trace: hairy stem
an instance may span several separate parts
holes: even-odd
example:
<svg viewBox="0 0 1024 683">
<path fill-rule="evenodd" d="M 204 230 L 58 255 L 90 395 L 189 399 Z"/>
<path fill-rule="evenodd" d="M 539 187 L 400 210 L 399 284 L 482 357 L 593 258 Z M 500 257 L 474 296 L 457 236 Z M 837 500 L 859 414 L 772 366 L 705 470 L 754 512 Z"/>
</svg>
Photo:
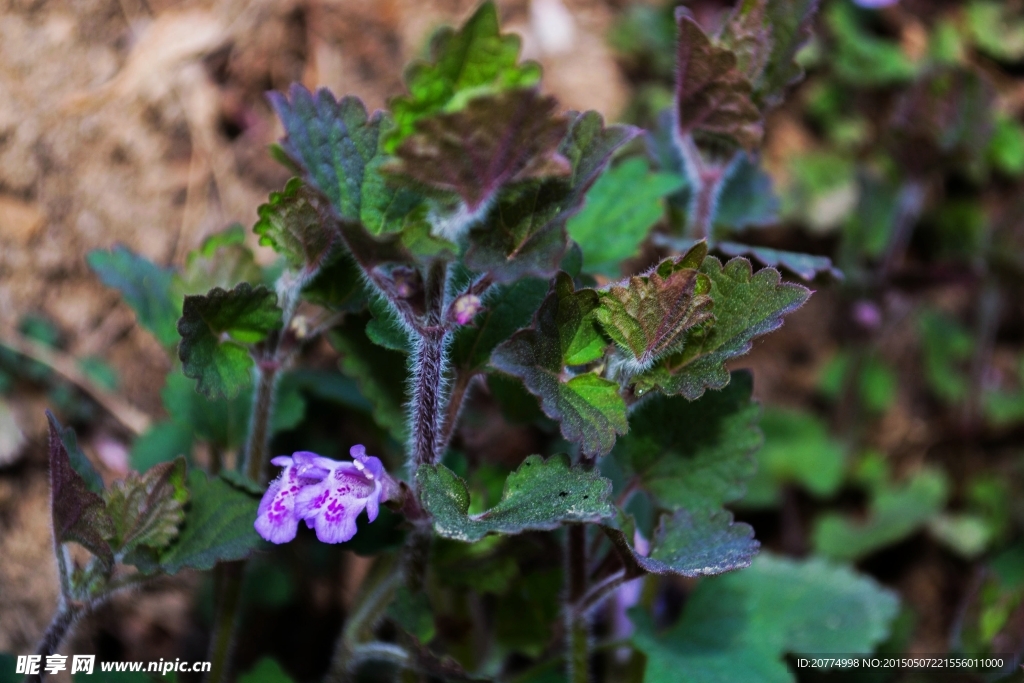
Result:
<svg viewBox="0 0 1024 683">
<path fill-rule="evenodd" d="M 54 654 L 73 626 L 88 610 L 87 605 L 80 603 L 72 603 L 62 597 L 60 606 L 52 619 L 38 645 L 35 654 L 42 657 L 41 665 L 45 664 L 47 656 Z M 38 683 L 42 681 L 44 676 L 40 667 L 40 673 L 27 675 L 24 683 Z"/>
<path fill-rule="evenodd" d="M 587 586 L 586 567 L 586 536 L 585 527 L 580 524 L 574 524 L 567 529 L 566 555 L 567 601 L 565 609 L 566 629 L 568 641 L 567 653 L 568 677 L 569 683 L 589 683 L 589 632 L 587 615 L 575 609 L 585 595 Z"/>
<path fill-rule="evenodd" d="M 679 146 L 682 153 L 686 172 L 692 186 L 687 218 L 687 236 L 697 240 L 708 239 L 711 235 L 719 198 L 734 157 L 723 163 L 709 163 L 704 159 L 691 136 L 686 136 L 681 141 Z"/>
<path fill-rule="evenodd" d="M 443 400 L 446 365 L 445 350 L 448 334 L 442 315 L 447 274 L 447 265 L 438 261 L 430 265 L 425 289 L 427 310 L 423 329 L 420 334 L 418 353 L 415 360 L 413 383 L 412 426 L 412 457 L 415 465 L 436 463 L 438 459 L 440 428 L 443 417 Z"/>
<path fill-rule="evenodd" d="M 626 570 L 620 570 L 592 586 L 573 608 L 578 615 L 585 616 L 590 613 L 622 586 L 641 576 Z"/>
<path fill-rule="evenodd" d="M 231 659 L 234 651 L 235 629 L 241 603 L 243 577 L 245 564 L 243 561 L 218 564 L 214 570 L 214 584 L 217 597 L 217 602 L 208 659 L 211 663 L 211 668 L 205 679 L 206 683 L 220 683 L 229 679 Z"/>
</svg>

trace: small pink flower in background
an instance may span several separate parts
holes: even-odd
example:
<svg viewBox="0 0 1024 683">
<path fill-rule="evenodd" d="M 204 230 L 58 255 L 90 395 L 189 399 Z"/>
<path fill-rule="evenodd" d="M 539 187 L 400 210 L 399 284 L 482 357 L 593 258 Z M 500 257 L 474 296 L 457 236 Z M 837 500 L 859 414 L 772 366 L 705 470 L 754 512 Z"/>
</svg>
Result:
<svg viewBox="0 0 1024 683">
<path fill-rule="evenodd" d="M 899 0 L 854 0 L 855 4 L 868 9 L 873 9 L 885 7 L 895 4 Z"/>
<path fill-rule="evenodd" d="M 308 527 L 315 529 L 319 540 L 328 543 L 339 543 L 351 539 L 357 531 L 356 520 L 365 508 L 370 523 L 377 518 L 380 502 L 388 499 L 396 487 L 378 458 L 366 455 L 365 446 L 357 445 L 349 449 L 354 461 L 348 462 L 338 461 L 309 452 L 295 452 L 292 457 L 282 456 L 273 459 L 272 463 L 284 468 L 280 476 L 270 485 L 259 506 L 255 528 L 264 539 L 277 544 L 288 542 L 295 538 L 299 521 L 305 521 Z"/>
<path fill-rule="evenodd" d="M 455 321 L 460 325 L 467 325 L 482 308 L 482 302 L 480 297 L 472 294 L 466 294 L 461 296 L 455 301 L 452 309 Z"/>
</svg>

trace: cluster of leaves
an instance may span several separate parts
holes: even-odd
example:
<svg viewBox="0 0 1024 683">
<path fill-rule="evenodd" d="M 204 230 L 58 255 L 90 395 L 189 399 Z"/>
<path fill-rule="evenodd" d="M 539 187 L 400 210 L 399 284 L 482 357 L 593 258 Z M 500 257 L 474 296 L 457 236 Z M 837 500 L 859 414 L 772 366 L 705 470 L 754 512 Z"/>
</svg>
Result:
<svg viewBox="0 0 1024 683">
<path fill-rule="evenodd" d="M 1006 572 L 1022 520 L 1011 499 L 1019 482 L 1015 451 L 1003 447 L 1024 426 L 1019 311 L 1014 295 L 1021 283 L 1020 181 L 1024 172 L 1024 136 L 1019 107 L 1008 98 L 1018 85 L 1023 17 L 1020 4 L 976 0 L 944 6 L 908 3 L 881 10 L 858 0 L 822 1 L 814 39 L 797 57 L 808 77 L 776 120 L 782 133 L 772 140 L 768 164 L 746 158 L 725 181 L 711 234 L 725 236 L 748 227 L 745 237 L 767 253 L 813 244 L 840 267 L 845 281 L 835 290 L 829 331 L 812 341 L 817 381 L 805 386 L 811 408 L 770 408 L 762 422 L 767 442 L 758 455 L 759 471 L 740 507 L 781 511 L 784 526 L 798 509 L 801 524 L 787 526 L 788 545 L 842 560 L 863 560 L 902 543 L 923 543 L 922 531 L 945 552 L 976 562 L 983 589 L 962 584 L 964 619 L 953 625 L 953 647 L 965 652 L 997 651 L 1019 637 L 1019 586 Z M 671 146 L 671 115 L 658 112 L 677 96 L 672 62 L 664 59 L 675 23 L 672 4 L 629 7 L 611 39 L 637 89 L 630 111 L 631 120 L 660 124 L 650 146 L 662 172 L 687 168 Z M 686 248 L 693 192 L 671 195 L 662 244 Z M 721 29 L 710 45 L 734 49 L 736 14 L 719 16 Z M 830 269 L 788 259 L 775 263 L 809 279 Z M 732 143 L 755 132 L 753 111 L 744 106 Z M 920 431 L 893 439 L 892 425 L 912 420 Z M 739 204 L 748 214 L 733 210 L 733 196 L 758 198 Z M 713 247 L 724 253 L 741 253 L 722 242 Z M 817 351 L 838 346 L 823 359 Z"/>
<path fill-rule="evenodd" d="M 897 604 L 890 592 L 838 565 L 761 557 L 751 526 L 736 522 L 727 506 L 741 500 L 755 472 L 761 437 L 751 374 L 729 366 L 809 298 L 809 289 L 783 279 L 775 264 L 804 279 L 833 270 L 829 259 L 742 245 L 724 238 L 729 231 L 773 221 L 779 205 L 757 160 L 766 118 L 802 72 L 793 59 L 809 35 L 815 0 L 750 0 L 740 4 L 713 37 L 683 10 L 675 15 L 676 63 L 673 108 L 653 135 L 629 125 L 607 125 L 596 112 L 563 112 L 539 89 L 540 67 L 519 60 L 519 38 L 499 32 L 496 8 L 487 2 L 458 30 L 442 29 L 405 75 L 406 92 L 371 114 L 358 98 L 297 86 L 269 97 L 286 133 L 273 154 L 296 176 L 259 208 L 254 233 L 281 257 L 275 268 L 259 269 L 239 227 L 208 239 L 179 270 L 160 267 L 122 248 L 90 254 L 89 264 L 177 359 L 162 395 L 169 416 L 136 441 L 132 462 L 148 469 L 103 493 L 95 477 L 75 466 L 74 448 L 50 453 L 68 505 L 53 508 L 59 543 L 78 542 L 97 558 L 74 588 L 96 585 L 104 596 L 118 586 L 114 565 L 133 565 L 145 576 L 246 558 L 261 547 L 252 526 L 275 431 L 314 432 L 305 406 L 318 396 L 372 417 L 378 429 L 359 430 L 402 483 L 392 511 L 359 532 L 348 548 L 382 557 L 340 639 L 336 666 L 355 668 L 378 657 L 440 679 L 507 676 L 522 655 L 536 660 L 540 677 L 551 653 L 585 681 L 590 617 L 624 583 L 654 575 L 628 643 L 647 658 L 642 680 L 663 681 L 683 667 L 692 680 L 790 680 L 783 656 L 796 652 L 867 652 L 885 638 Z M 458 429 L 463 416 L 509 423 L 525 416 L 536 453 L 520 452 L 505 466 L 474 450 Z M 708 577 L 747 567 L 746 571 L 700 582 L 682 619 L 665 629 L 652 617 L 673 577 Z M 338 373 L 292 370 L 321 334 L 337 352 Z M 771 476 L 806 476 L 800 454 L 775 451 Z M 651 233 L 666 211 L 686 213 L 685 231 Z M 824 494 L 835 490 L 842 454 L 828 472 L 807 480 Z M 573 636 L 568 657 L 555 645 L 565 629 Z M 878 517 L 893 513 L 883 491 L 878 493 Z M 379 530 L 401 514 L 409 528 Z M 405 448 L 405 470 L 393 455 Z"/>
</svg>

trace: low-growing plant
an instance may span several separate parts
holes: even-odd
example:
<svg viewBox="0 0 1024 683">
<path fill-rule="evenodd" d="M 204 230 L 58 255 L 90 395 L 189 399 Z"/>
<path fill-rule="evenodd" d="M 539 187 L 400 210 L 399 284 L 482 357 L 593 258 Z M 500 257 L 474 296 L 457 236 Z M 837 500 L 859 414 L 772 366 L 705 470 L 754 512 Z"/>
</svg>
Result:
<svg viewBox="0 0 1024 683">
<path fill-rule="evenodd" d="M 871 580 L 822 559 L 799 561 L 761 554 L 751 526 L 736 522 L 725 506 L 743 496 L 761 440 L 751 374 L 730 365 L 810 297 L 807 287 L 783 280 L 775 264 L 807 280 L 836 270 L 826 258 L 742 245 L 727 236 L 777 211 L 757 159 L 767 115 L 802 73 L 793 59 L 808 37 L 816 0 L 744 0 L 711 35 L 684 10 L 677 12 L 674 105 L 656 135 L 630 125 L 609 125 L 595 112 L 564 112 L 540 88 L 540 67 L 519 59 L 519 40 L 499 31 L 495 7 L 484 3 L 460 29 L 435 34 L 427 57 L 406 70 L 406 93 L 391 100 L 388 112 L 369 112 L 358 98 L 298 86 L 269 96 L 286 134 L 272 153 L 296 176 L 259 208 L 255 234 L 281 256 L 278 267 L 259 268 L 238 226 L 208 239 L 179 270 L 162 268 L 121 247 L 89 254 L 90 265 L 177 360 L 161 395 L 169 416 L 138 438 L 131 457 L 141 472 L 106 487 L 78 448 L 73 434 L 50 416 L 52 517 L 62 599 L 38 653 L 53 654 L 77 621 L 123 589 L 184 569 L 213 570 L 216 595 L 208 681 L 229 679 L 247 561 L 312 530 L 318 540 L 377 557 L 338 637 L 327 680 L 392 679 L 398 669 L 428 679 L 708 681 L 793 680 L 782 655 L 794 652 L 869 652 L 887 636 L 897 600 Z M 458 441 L 463 420 L 534 424 L 534 451 L 517 451 L 513 468 Z M 306 404 L 313 396 L 330 401 L 341 414 L 365 416 L 356 430 L 321 424 L 303 437 Z M 672 619 L 671 584 L 651 577 L 710 577 L 696 585 L 680 618 Z M 669 195 L 684 229 L 655 241 L 650 234 Z M 340 357 L 337 372 L 312 363 L 325 338 Z M 285 431 L 300 450 L 279 456 L 272 437 Z M 823 494 L 835 490 L 842 466 L 836 474 L 819 480 Z M 889 514 L 884 491 L 877 492 L 878 516 Z M 73 542 L 90 552 L 84 563 L 68 549 Z M 357 431 L 365 443 L 337 442 Z M 644 143 L 660 169 L 652 173 Z"/>
</svg>

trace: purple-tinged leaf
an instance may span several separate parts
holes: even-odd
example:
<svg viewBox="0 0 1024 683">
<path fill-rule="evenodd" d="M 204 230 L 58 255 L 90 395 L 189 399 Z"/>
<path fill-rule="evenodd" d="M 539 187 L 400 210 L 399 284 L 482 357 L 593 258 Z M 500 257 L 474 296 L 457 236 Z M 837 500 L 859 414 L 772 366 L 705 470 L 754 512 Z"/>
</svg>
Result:
<svg viewBox="0 0 1024 683">
<path fill-rule="evenodd" d="M 640 131 L 633 127 L 620 125 L 605 127 L 601 116 L 595 112 L 570 115 L 569 129 L 557 152 L 573 166 L 570 178 L 551 178 L 524 183 L 502 192 L 487 218 L 470 231 L 470 246 L 465 257 L 467 266 L 476 272 L 489 272 L 497 282 L 508 282 L 531 275 L 548 278 L 554 275 L 567 247 L 566 222 L 581 209 L 587 191 L 603 170 L 615 151 L 638 135 Z"/>
<path fill-rule="evenodd" d="M 620 511 L 620 528 L 605 525 L 604 530 L 615 545 L 628 570 L 638 575 L 645 574 L 674 575 L 691 577 L 716 575 L 749 566 L 760 545 L 754 538 L 754 530 L 747 524 L 734 522 L 732 514 L 724 509 L 705 509 L 692 513 L 685 509 L 661 516 L 648 556 L 639 553 L 628 540 L 626 531 L 633 525 L 621 521 L 624 516 Z"/>
<path fill-rule="evenodd" d="M 500 34 L 497 12 L 493 2 L 485 2 L 459 30 L 444 28 L 437 32 L 431 40 L 429 61 L 414 62 L 404 73 L 409 94 L 393 98 L 389 105 L 395 119 L 395 128 L 387 134 L 387 151 L 392 154 L 401 142 L 414 132 L 417 120 L 444 111 L 457 111 L 473 98 L 502 91 L 533 86 L 540 81 L 540 66 L 534 62 L 518 63 L 521 39 L 515 34 Z"/>
<path fill-rule="evenodd" d="M 712 301 L 709 295 L 710 280 L 696 269 L 707 254 L 707 243 L 701 242 L 685 256 L 666 260 L 646 274 L 633 277 L 600 291 L 600 306 L 595 314 L 605 332 L 627 356 L 627 364 L 633 372 L 642 371 L 658 358 L 681 349 L 687 330 L 712 318 Z"/>
<path fill-rule="evenodd" d="M 738 69 L 753 85 L 753 97 L 763 112 L 781 103 L 786 88 L 803 78 L 803 70 L 794 60 L 795 55 L 810 37 L 812 20 L 817 10 L 819 0 L 744 0 L 737 7 L 724 28 L 721 43 L 736 53 Z"/>
<path fill-rule="evenodd" d="M 729 383 L 729 373 L 725 366 L 727 360 L 748 353 L 754 338 L 775 330 L 782 325 L 784 315 L 798 309 L 812 293 L 801 285 L 782 282 L 779 272 L 771 268 L 764 268 L 755 274 L 749 261 L 741 257 L 734 258 L 724 265 L 715 257 L 707 257 L 700 270 L 711 279 L 711 297 L 714 303 L 715 322 L 689 331 L 682 351 L 664 358 L 649 370 L 636 377 L 634 389 L 638 396 L 657 387 L 669 395 L 680 394 L 690 400 L 700 397 L 706 389 L 720 389 Z"/>
<path fill-rule="evenodd" d="M 180 458 L 156 465 L 143 474 L 131 473 L 122 481 L 115 482 L 106 492 L 106 508 L 113 525 L 114 532 L 111 538 L 111 544 L 118 554 L 129 553 L 139 546 L 155 549 L 166 547 L 177 535 L 184 516 L 184 506 L 188 499 L 188 492 L 185 486 L 186 467 L 184 458 Z"/>
<path fill-rule="evenodd" d="M 503 185 L 531 178 L 568 175 L 572 170 L 567 160 L 557 152 L 567 128 L 567 119 L 555 115 L 556 100 L 531 88 L 508 91 L 471 100 L 464 109 L 451 113 L 444 113 L 417 120 L 414 134 L 404 140 L 394 153 L 398 159 L 384 167 L 385 171 L 412 182 L 415 187 L 456 193 L 470 214 L 474 215 L 489 204 Z"/>
<path fill-rule="evenodd" d="M 587 289 L 576 291 L 571 277 L 559 272 L 538 312 L 532 327 L 518 332 L 496 349 L 491 360 L 492 366 L 501 371 L 520 378 L 529 391 L 540 398 L 544 413 L 561 424 L 561 432 L 566 439 L 580 444 L 582 451 L 589 455 L 603 455 L 613 447 L 617 435 L 626 433 L 628 426 L 625 402 L 619 394 L 617 384 L 588 372 L 575 374 L 565 366 L 585 365 L 602 357 L 606 344 L 595 327 L 594 317 L 598 304 L 598 293 Z"/>
<path fill-rule="evenodd" d="M 728 49 L 715 46 L 699 26 L 685 11 L 676 12 L 679 37 L 675 101 L 677 117 L 677 134 L 681 137 L 697 134 L 731 141 L 749 151 L 759 146 L 763 136 L 762 114 L 752 101 L 752 85 L 738 69 L 735 54 Z"/>
<path fill-rule="evenodd" d="M 339 236 L 335 226 L 327 220 L 318 206 L 319 197 L 298 178 L 292 178 L 281 192 L 272 192 L 267 203 L 257 209 L 259 219 L 254 227 L 254 232 L 260 236 L 260 245 L 271 247 L 285 258 L 291 268 L 302 273 L 305 278 L 313 277 L 319 271 L 335 245 Z"/>
<path fill-rule="evenodd" d="M 112 537 L 114 530 L 111 520 L 106 511 L 103 499 L 96 493 L 90 490 L 82 476 L 73 468 L 62 435 L 64 430 L 54 416 L 47 411 L 49 427 L 49 446 L 51 509 L 54 536 L 57 543 L 77 542 L 102 561 L 108 568 L 113 566 L 114 556 L 107 539 Z"/>
<path fill-rule="evenodd" d="M 261 341 L 282 325 L 282 311 L 278 308 L 276 294 L 262 286 L 254 288 L 246 282 L 229 291 L 217 287 L 203 296 L 186 296 L 178 329 L 182 339 L 179 349 L 183 372 L 187 377 L 197 380 L 197 390 L 210 398 L 234 396 L 251 382 L 251 370 L 254 363 L 247 346 Z"/>
<path fill-rule="evenodd" d="M 750 256 L 765 266 L 784 268 L 805 281 L 810 282 L 819 274 L 826 274 L 838 280 L 845 279 L 842 271 L 835 267 L 829 257 L 785 251 L 764 247 L 750 246 L 733 242 L 720 242 L 714 246 L 719 251 L 729 256 Z"/>
</svg>

